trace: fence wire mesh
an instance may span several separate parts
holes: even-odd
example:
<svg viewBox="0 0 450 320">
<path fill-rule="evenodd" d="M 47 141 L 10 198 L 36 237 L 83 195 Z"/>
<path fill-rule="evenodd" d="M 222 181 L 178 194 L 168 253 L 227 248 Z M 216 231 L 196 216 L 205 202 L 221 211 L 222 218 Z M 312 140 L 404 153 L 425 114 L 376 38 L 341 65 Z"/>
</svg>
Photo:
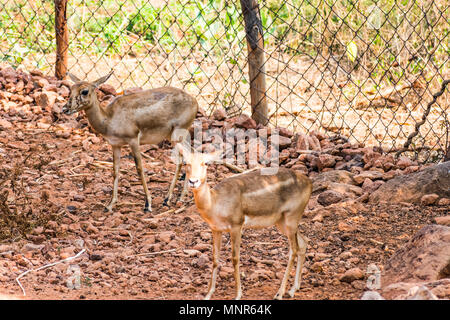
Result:
<svg viewBox="0 0 450 320">
<path fill-rule="evenodd" d="M 409 151 L 423 160 L 437 161 L 450 156 L 449 91 L 443 86 L 450 77 L 449 64 L 449 2 L 445 0 L 428 1 L 424 0 L 400 1 L 396 0 L 364 1 L 338 0 L 259 0 L 258 5 L 264 36 L 266 95 L 269 107 L 269 121 L 271 125 L 287 127 L 295 131 L 307 132 L 314 130 L 347 136 L 352 140 L 369 146 L 376 145 L 391 151 L 400 149 L 417 127 L 417 134 L 410 140 Z M 201 107 L 210 115 L 217 107 L 224 107 L 230 116 L 251 112 L 250 101 L 246 36 L 240 1 L 212 0 L 189 1 L 185 0 L 68 0 L 67 11 L 69 33 L 68 70 L 79 77 L 91 80 L 115 70 L 110 83 L 118 88 L 141 87 L 150 88 L 169 85 L 183 88 L 196 97 Z M 13 65 L 27 70 L 38 69 L 53 75 L 56 58 L 55 29 L 55 6 L 52 0 L 0 0 L 0 59 Z M 440 91 L 441 95 L 433 100 L 433 94 Z M 427 118 L 420 124 L 425 113 Z"/>
</svg>

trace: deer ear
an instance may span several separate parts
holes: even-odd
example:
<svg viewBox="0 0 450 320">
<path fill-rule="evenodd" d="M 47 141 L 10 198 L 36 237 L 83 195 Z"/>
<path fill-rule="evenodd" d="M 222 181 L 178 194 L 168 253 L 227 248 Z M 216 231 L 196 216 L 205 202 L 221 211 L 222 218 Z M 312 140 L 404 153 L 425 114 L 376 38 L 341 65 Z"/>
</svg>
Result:
<svg viewBox="0 0 450 320">
<path fill-rule="evenodd" d="M 81 82 L 81 80 L 76 76 L 68 72 L 67 74 L 73 82 L 78 83 L 76 82 Z"/>
<path fill-rule="evenodd" d="M 176 147 L 183 158 L 187 163 L 190 163 L 192 159 L 192 153 L 190 149 L 190 146 L 183 143 L 177 143 L 175 147 Z"/>
<path fill-rule="evenodd" d="M 222 157 L 222 150 L 217 150 L 211 153 L 205 154 L 203 155 L 203 159 L 205 163 L 210 163 L 221 159 Z"/>
<path fill-rule="evenodd" d="M 92 83 L 95 87 L 97 87 L 107 81 L 109 78 L 113 73 L 112 69 L 107 75 L 96 80 Z"/>
</svg>

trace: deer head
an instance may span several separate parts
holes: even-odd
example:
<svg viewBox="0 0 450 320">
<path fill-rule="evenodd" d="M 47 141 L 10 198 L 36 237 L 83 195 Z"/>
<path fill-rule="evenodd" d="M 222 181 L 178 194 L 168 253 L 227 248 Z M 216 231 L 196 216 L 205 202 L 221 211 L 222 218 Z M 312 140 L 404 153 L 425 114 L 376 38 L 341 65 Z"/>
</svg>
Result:
<svg viewBox="0 0 450 320">
<path fill-rule="evenodd" d="M 202 186 L 206 182 L 207 176 L 207 164 L 219 159 L 222 155 L 222 151 L 218 150 L 212 153 L 200 153 L 194 152 L 193 154 L 190 150 L 183 146 L 180 150 L 180 152 L 185 160 L 186 164 L 186 177 L 188 180 L 189 185 L 192 189 L 196 189 Z"/>
<path fill-rule="evenodd" d="M 96 88 L 108 80 L 111 75 L 112 75 L 113 71 L 112 71 L 107 75 L 102 77 L 93 82 L 89 82 L 80 80 L 79 78 L 72 74 L 68 72 L 69 78 L 75 83 L 71 88 L 71 93 L 69 98 L 66 104 L 62 107 L 62 112 L 69 115 L 80 111 L 89 109 L 92 105 L 98 101 L 95 91 Z"/>
</svg>

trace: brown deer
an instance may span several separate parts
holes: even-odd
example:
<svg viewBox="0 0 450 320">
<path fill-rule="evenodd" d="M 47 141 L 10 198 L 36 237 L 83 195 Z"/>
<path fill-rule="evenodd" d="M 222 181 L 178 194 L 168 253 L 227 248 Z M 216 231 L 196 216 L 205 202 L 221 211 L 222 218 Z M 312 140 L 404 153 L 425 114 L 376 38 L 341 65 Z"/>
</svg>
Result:
<svg viewBox="0 0 450 320">
<path fill-rule="evenodd" d="M 240 299 L 242 295 L 239 267 L 239 263 L 241 236 L 243 228 L 262 228 L 276 225 L 280 231 L 288 237 L 290 247 L 288 264 L 283 278 L 275 299 L 282 299 L 284 295 L 288 278 L 296 257 L 298 259 L 294 283 L 289 293 L 292 298 L 300 287 L 301 275 L 308 241 L 298 231 L 298 226 L 312 191 L 312 184 L 308 177 L 293 170 L 280 167 L 274 175 L 263 175 L 261 169 L 252 170 L 235 175 L 223 180 L 212 189 L 207 184 L 207 163 L 217 159 L 219 153 L 207 154 L 193 153 L 186 147 L 177 146 L 183 154 L 183 158 L 186 162 L 186 176 L 189 185 L 193 192 L 196 205 L 202 218 L 206 221 L 212 230 L 213 240 L 213 263 L 212 274 L 206 299 L 210 299 L 215 290 L 215 286 L 217 274 L 222 232 L 230 232 L 232 247 L 232 259 L 236 289 L 236 299 Z"/>
<path fill-rule="evenodd" d="M 71 89 L 71 93 L 67 103 L 62 110 L 65 114 L 71 114 L 84 110 L 91 127 L 108 141 L 112 147 L 113 153 L 113 192 L 111 200 L 105 210 L 111 211 L 117 200 L 121 147 L 129 144 L 134 158 L 137 171 L 142 183 L 146 198 L 144 211 L 151 211 L 151 196 L 148 190 L 146 179 L 142 165 L 142 160 L 139 146 L 145 144 L 156 144 L 168 138 L 172 143 L 179 142 L 179 137 L 175 134 L 179 129 L 187 130 L 192 124 L 197 113 L 198 105 L 197 100 L 179 88 L 167 87 L 157 88 L 119 96 L 104 108 L 100 104 L 96 92 L 97 87 L 108 80 L 112 73 L 109 74 L 93 82 L 82 81 L 72 74 L 68 74 L 74 83 Z M 178 158 L 175 174 L 171 183 L 166 201 L 170 201 L 179 175 L 182 163 L 180 155 L 176 154 Z M 181 198 L 185 195 L 187 187 L 187 180 L 185 183 Z"/>
</svg>

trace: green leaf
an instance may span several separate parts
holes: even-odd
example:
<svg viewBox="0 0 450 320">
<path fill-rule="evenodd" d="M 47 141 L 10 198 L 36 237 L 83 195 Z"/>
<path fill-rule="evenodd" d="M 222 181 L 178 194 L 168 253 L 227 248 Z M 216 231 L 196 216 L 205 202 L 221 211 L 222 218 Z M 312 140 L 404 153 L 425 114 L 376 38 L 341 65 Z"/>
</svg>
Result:
<svg viewBox="0 0 450 320">
<path fill-rule="evenodd" d="M 357 56 L 357 52 L 358 52 L 357 46 L 354 41 L 352 41 L 347 44 L 347 50 L 346 50 L 348 58 L 353 62 L 354 62 Z"/>
</svg>

